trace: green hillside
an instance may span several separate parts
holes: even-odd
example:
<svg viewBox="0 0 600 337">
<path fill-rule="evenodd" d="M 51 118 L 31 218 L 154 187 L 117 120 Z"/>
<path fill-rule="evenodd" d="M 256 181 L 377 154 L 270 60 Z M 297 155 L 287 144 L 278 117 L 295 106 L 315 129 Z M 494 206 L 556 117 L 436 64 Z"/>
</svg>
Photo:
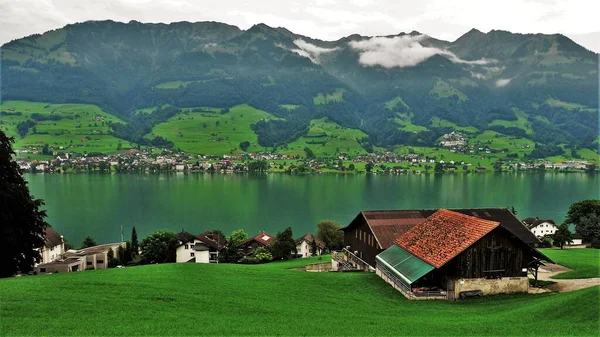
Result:
<svg viewBox="0 0 600 337">
<path fill-rule="evenodd" d="M 250 142 L 250 146 L 247 151 L 252 153 L 266 150 L 257 143 L 257 136 L 251 128 L 251 125 L 263 119 L 277 119 L 270 114 L 245 104 L 231 107 L 228 112 L 222 113 L 223 109 L 207 108 L 185 108 L 183 113 L 177 114 L 165 122 L 157 125 L 152 129 L 152 134 L 164 137 L 173 142 L 175 147 L 189 153 L 200 153 L 210 155 L 220 155 L 240 152 L 239 143 L 246 141 Z"/>
<path fill-rule="evenodd" d="M 409 301 L 373 273 L 312 273 L 287 269 L 318 261 L 313 258 L 261 265 L 199 264 L 188 263 L 157 265 L 5 279 L 0 280 L 0 292 L 2 316 L 2 334 L 8 336 L 46 335 L 50 336 L 81 335 L 129 336 L 134 335 L 247 335 L 341 336 L 424 335 L 463 336 L 486 335 L 503 336 L 526 335 L 596 335 L 599 312 L 599 287 L 559 294 L 494 296 L 460 302 L 432 301 Z"/>
<path fill-rule="evenodd" d="M 0 107 L 0 130 L 4 131 L 7 135 L 15 138 L 15 149 L 21 149 L 28 147 L 42 147 L 45 143 L 59 151 L 62 147 L 66 151 L 79 153 L 88 152 L 96 152 L 109 153 L 116 152 L 120 141 L 123 149 L 133 146 L 127 142 L 111 136 L 108 123 L 123 123 L 122 120 L 101 110 L 98 106 L 87 104 L 56 104 L 21 101 L 4 101 Z M 32 120 L 32 126 L 28 128 L 23 138 L 18 131 L 18 124 Z"/>
</svg>

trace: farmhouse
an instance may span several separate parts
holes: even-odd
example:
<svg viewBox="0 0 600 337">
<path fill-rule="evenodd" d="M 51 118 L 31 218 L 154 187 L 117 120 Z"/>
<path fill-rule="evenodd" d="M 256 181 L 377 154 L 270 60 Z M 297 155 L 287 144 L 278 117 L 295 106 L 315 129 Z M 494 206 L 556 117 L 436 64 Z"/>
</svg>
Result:
<svg viewBox="0 0 600 337">
<path fill-rule="evenodd" d="M 186 262 L 205 263 L 210 263 L 210 257 L 209 246 L 197 237 L 189 233 L 182 230 L 181 232 L 177 234 L 178 244 L 176 251 L 176 263 Z"/>
<path fill-rule="evenodd" d="M 255 250 L 260 247 L 266 247 L 270 246 L 275 239 L 275 237 L 271 235 L 264 232 L 261 232 L 255 236 L 250 238 L 238 246 L 238 252 L 244 256 L 248 256 L 253 254 Z"/>
<path fill-rule="evenodd" d="M 299 257 L 309 257 L 313 256 L 312 247 L 314 241 L 316 244 L 316 255 L 322 255 L 323 249 L 324 251 L 325 246 L 323 242 L 319 240 L 311 234 L 307 234 L 295 240 L 296 246 L 296 252 Z"/>
<path fill-rule="evenodd" d="M 553 220 L 544 220 L 537 218 L 530 218 L 523 219 L 523 223 L 536 237 L 540 238 L 549 235 L 553 235 L 558 229 L 558 228 Z"/>
<path fill-rule="evenodd" d="M 59 235 L 52 227 L 46 227 L 44 235 L 44 246 L 40 248 L 41 264 L 49 263 L 60 257 L 65 251 L 64 240 L 63 236 Z"/>
<path fill-rule="evenodd" d="M 209 263 L 216 263 L 218 260 L 218 256 L 220 252 L 224 249 L 226 241 L 224 237 L 217 233 L 207 231 L 198 235 L 197 238 L 205 244 L 209 249 Z"/>
<path fill-rule="evenodd" d="M 416 225 L 435 213 L 438 209 L 424 209 L 422 210 L 393 210 L 361 211 L 349 225 L 342 229 L 344 233 L 344 246 L 352 253 L 372 267 L 375 267 L 375 257 L 384 250 L 394 245 L 396 239 Z M 483 219 L 499 222 L 501 227 L 505 228 L 513 235 L 518 237 L 527 244 L 540 243 L 538 239 L 506 208 L 471 208 L 469 209 L 451 209 L 453 211 Z"/>
<path fill-rule="evenodd" d="M 477 296 L 504 293 L 527 292 L 529 287 L 527 274 L 530 269 L 537 269 L 542 260 L 550 261 L 547 257 L 533 248 L 498 222 L 479 218 L 448 210 L 441 209 L 401 235 L 392 246 L 376 256 L 376 273 L 383 279 L 410 299 L 429 298 L 445 298 L 451 300 L 473 295 Z"/>
</svg>

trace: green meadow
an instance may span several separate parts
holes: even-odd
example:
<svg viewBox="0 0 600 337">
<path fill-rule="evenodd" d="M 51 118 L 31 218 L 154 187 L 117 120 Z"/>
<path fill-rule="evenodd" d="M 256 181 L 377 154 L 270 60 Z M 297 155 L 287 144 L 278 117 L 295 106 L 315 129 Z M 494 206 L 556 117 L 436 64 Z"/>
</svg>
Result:
<svg viewBox="0 0 600 337">
<path fill-rule="evenodd" d="M 560 279 L 595 278 L 600 277 L 600 249 L 542 249 L 541 251 L 551 259 L 559 264 L 573 269 L 573 271 L 559 274 L 551 278 Z"/>
<path fill-rule="evenodd" d="M 315 257 L 262 265 L 205 264 L 181 263 L 21 277 L 0 280 L 2 334 L 8 336 L 33 336 L 102 335 L 109 336 L 223 335 L 263 336 L 268 335 L 319 336 L 400 336 L 404 335 L 437 336 L 464 336 L 487 335 L 501 336 L 598 335 L 599 300 L 600 286 L 568 293 L 527 294 L 493 296 L 459 302 L 408 300 L 373 273 L 312 273 L 290 269 L 319 261 Z"/>
<path fill-rule="evenodd" d="M 495 126 L 514 127 L 524 130 L 527 134 L 531 135 L 534 132 L 528 120 L 528 115 L 517 108 L 512 108 L 513 112 L 514 112 L 517 119 L 516 121 L 500 120 L 494 120 L 487 125 L 491 126 Z"/>
<path fill-rule="evenodd" d="M 165 122 L 157 125 L 152 129 L 152 134 L 161 136 L 173 142 L 175 147 L 189 153 L 195 153 L 211 155 L 220 155 L 242 152 L 239 148 L 240 143 L 246 141 L 251 142 L 247 152 L 266 151 L 258 143 L 258 138 L 250 126 L 263 119 L 277 119 L 273 115 L 245 104 L 232 107 L 228 113 L 221 113 L 222 109 L 210 108 L 199 108 L 202 112 L 194 112 L 197 108 L 185 108 L 183 113 L 177 114 Z"/>
<path fill-rule="evenodd" d="M 368 136 L 360 130 L 343 127 L 336 123 L 328 120 L 327 118 L 322 118 L 311 121 L 307 134 L 279 149 L 279 153 L 305 155 L 304 148 L 309 147 L 317 157 L 326 157 L 337 156 L 341 151 L 353 156 L 367 153 L 358 140 Z"/>
<path fill-rule="evenodd" d="M 32 146 L 40 148 L 45 144 L 52 146 L 58 152 L 61 148 L 66 151 L 82 153 L 87 152 L 98 152 L 109 153 L 116 152 L 120 141 L 123 149 L 134 146 L 128 142 L 117 138 L 110 135 L 109 122 L 116 123 L 124 123 L 120 119 L 103 111 L 97 105 L 83 104 L 53 104 L 37 102 L 19 101 L 4 101 L 0 107 L 0 118 L 1 122 L 0 127 L 7 135 L 15 138 L 15 148 L 20 149 L 24 147 Z M 17 129 L 19 123 L 32 119 L 34 112 L 45 118 L 54 118 L 58 120 L 41 120 L 36 123 L 35 128 L 31 127 L 24 138 L 19 135 Z"/>
<path fill-rule="evenodd" d="M 433 117 L 430 122 L 431 126 L 434 127 L 451 127 L 455 129 L 456 130 L 468 133 L 475 133 L 479 131 L 476 127 L 471 126 L 467 127 L 458 126 L 457 124 L 444 119 L 441 119 L 437 117 Z"/>
</svg>

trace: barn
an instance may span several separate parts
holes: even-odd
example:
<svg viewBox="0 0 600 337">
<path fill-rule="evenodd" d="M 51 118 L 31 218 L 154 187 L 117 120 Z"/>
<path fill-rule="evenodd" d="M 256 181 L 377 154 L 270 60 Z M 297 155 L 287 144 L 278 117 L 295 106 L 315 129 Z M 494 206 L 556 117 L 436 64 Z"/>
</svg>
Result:
<svg viewBox="0 0 600 337">
<path fill-rule="evenodd" d="M 342 228 L 344 235 L 344 245 L 348 251 L 354 254 L 369 265 L 374 268 L 376 263 L 375 257 L 386 249 L 392 246 L 400 236 L 435 213 L 439 209 L 422 209 L 418 210 L 387 210 L 361 211 L 346 227 Z M 511 211 L 506 208 L 469 208 L 465 209 L 451 209 L 452 211 L 482 219 L 499 222 L 500 226 L 529 245 L 539 243 L 539 239 L 535 237 Z"/>
<path fill-rule="evenodd" d="M 376 256 L 376 273 L 383 279 L 410 299 L 433 298 L 443 298 L 451 300 L 468 296 L 476 296 L 505 293 L 527 292 L 529 288 L 527 273 L 531 269 L 537 269 L 542 260 L 551 261 L 517 235 L 514 234 L 499 222 L 480 218 L 449 210 L 440 209 L 399 236 L 390 247 Z"/>
</svg>

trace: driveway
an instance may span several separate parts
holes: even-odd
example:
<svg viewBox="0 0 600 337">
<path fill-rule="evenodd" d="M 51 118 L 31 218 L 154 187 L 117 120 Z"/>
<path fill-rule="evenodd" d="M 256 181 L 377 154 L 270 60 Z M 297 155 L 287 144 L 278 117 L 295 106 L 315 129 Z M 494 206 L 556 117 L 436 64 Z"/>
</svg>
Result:
<svg viewBox="0 0 600 337">
<path fill-rule="evenodd" d="M 570 271 L 572 270 L 568 268 L 557 264 L 548 263 L 544 266 L 539 268 L 538 275 L 538 280 L 557 282 L 546 287 L 545 288 L 553 291 L 568 292 L 590 287 L 600 285 L 600 278 L 571 279 L 552 279 L 551 277 L 558 274 Z"/>
</svg>

